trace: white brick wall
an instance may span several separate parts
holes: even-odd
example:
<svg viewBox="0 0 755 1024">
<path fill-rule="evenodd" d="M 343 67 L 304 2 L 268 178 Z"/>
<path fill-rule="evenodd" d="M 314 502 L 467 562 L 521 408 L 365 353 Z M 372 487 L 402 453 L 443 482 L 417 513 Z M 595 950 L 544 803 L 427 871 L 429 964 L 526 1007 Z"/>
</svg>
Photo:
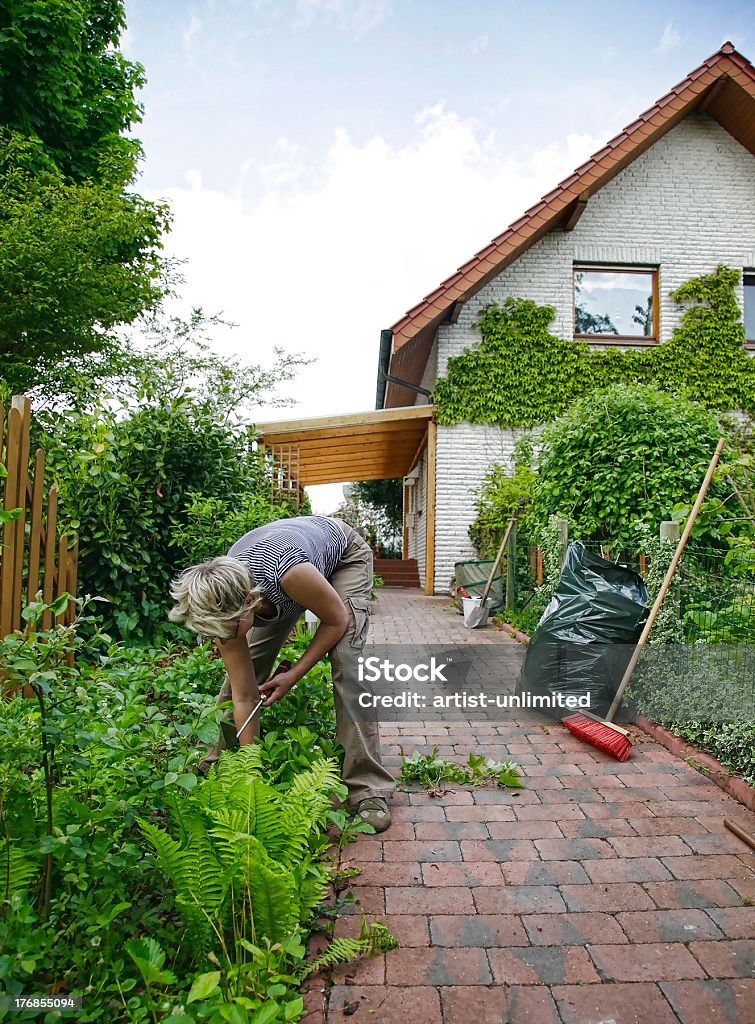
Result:
<svg viewBox="0 0 755 1024">
<path fill-rule="evenodd" d="M 736 268 L 755 267 L 755 158 L 711 118 L 697 113 L 684 120 L 594 196 L 573 231 L 555 230 L 541 240 L 467 302 L 456 324 L 441 326 L 429 363 L 443 377 L 449 359 L 480 339 L 472 326 L 483 306 L 515 295 L 557 308 L 551 332 L 561 337 L 571 337 L 573 326 L 572 268 L 575 261 L 659 264 L 661 340 L 669 339 L 679 317 L 668 293 L 690 278 L 713 270 L 720 262 Z M 465 423 L 438 429 L 435 580 L 437 592 L 446 592 L 454 562 L 471 554 L 467 531 L 473 517 L 470 490 L 478 485 L 490 463 L 508 458 L 514 445 L 512 432 Z"/>
</svg>

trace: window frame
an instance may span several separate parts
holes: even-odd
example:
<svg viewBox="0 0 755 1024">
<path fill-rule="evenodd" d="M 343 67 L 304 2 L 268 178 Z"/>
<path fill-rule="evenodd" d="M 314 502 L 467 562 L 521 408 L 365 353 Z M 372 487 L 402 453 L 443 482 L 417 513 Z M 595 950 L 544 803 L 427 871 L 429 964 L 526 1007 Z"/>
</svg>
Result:
<svg viewBox="0 0 755 1024">
<path fill-rule="evenodd" d="M 742 317 L 743 333 L 745 333 L 745 347 L 750 350 L 755 350 L 755 338 L 747 339 L 745 328 L 745 286 L 755 288 L 755 269 L 748 268 L 744 268 L 742 275 Z"/>
<path fill-rule="evenodd" d="M 657 345 L 660 340 L 660 290 L 659 285 L 660 269 L 659 265 L 641 264 L 611 264 L 580 261 L 572 263 L 572 335 L 575 340 L 604 345 L 639 346 Z M 651 275 L 652 283 L 653 317 L 653 335 L 643 335 L 585 334 L 576 332 L 576 274 L 580 272 L 597 272 L 633 274 L 642 273 Z"/>
</svg>

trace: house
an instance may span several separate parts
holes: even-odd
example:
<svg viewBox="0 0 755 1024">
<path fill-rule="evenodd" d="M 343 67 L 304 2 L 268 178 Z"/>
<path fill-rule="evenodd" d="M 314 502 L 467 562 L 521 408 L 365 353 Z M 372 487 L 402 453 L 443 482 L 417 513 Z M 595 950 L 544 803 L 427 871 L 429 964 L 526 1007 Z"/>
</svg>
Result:
<svg viewBox="0 0 755 1024">
<path fill-rule="evenodd" d="M 437 425 L 431 392 L 446 373 L 448 360 L 475 345 L 481 334 L 473 327 L 481 310 L 512 295 L 556 308 L 552 333 L 561 338 L 582 337 L 593 346 L 640 350 L 670 339 L 680 315 L 669 293 L 688 280 L 724 264 L 744 271 L 738 295 L 749 340 L 755 349 L 755 69 L 729 42 L 716 52 L 381 335 L 376 410 L 364 413 L 258 425 L 260 440 L 278 461 L 280 486 L 296 489 L 309 484 L 402 477 L 404 481 L 404 558 L 417 566 L 419 581 L 427 593 L 447 592 L 456 561 L 473 555 L 467 531 L 474 515 L 470 490 L 479 484 L 490 464 L 510 460 L 517 431 L 464 422 L 451 426 Z"/>
<path fill-rule="evenodd" d="M 755 342 L 755 68 L 728 42 L 650 108 L 382 334 L 377 403 L 380 410 L 429 407 L 435 382 L 445 375 L 449 358 L 476 344 L 481 334 L 473 326 L 483 308 L 513 295 L 555 307 L 556 317 L 550 331 L 562 338 L 580 337 L 597 346 L 619 345 L 623 350 L 658 344 L 670 338 L 680 315 L 669 293 L 688 280 L 724 264 L 744 271 L 738 297 L 744 315 L 747 337 Z M 428 592 L 447 592 L 455 561 L 473 556 L 467 530 L 474 515 L 470 489 L 478 485 L 491 463 L 510 460 L 517 431 L 479 424 L 436 425 L 428 420 L 427 439 L 405 479 L 405 557 L 417 559 L 421 583 Z"/>
</svg>

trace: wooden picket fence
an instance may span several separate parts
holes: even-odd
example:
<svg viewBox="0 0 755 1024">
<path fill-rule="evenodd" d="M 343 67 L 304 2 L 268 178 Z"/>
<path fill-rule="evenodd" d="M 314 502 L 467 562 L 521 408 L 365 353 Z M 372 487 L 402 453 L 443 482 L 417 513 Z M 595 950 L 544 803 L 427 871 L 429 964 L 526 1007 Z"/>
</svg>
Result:
<svg viewBox="0 0 755 1024">
<path fill-rule="evenodd" d="M 0 638 L 22 628 L 22 608 L 35 599 L 40 590 L 43 602 L 51 603 L 66 592 L 75 596 L 77 583 L 78 538 L 67 534 L 57 537 L 58 489 L 54 483 L 44 495 L 45 452 L 41 448 L 35 452 L 33 468 L 30 473 L 30 438 L 31 404 L 25 396 L 14 396 L 7 417 L 0 401 L 0 462 L 8 473 L 0 482 L 3 511 L 22 510 L 17 518 L 3 524 L 0 542 Z M 55 621 L 69 625 L 75 616 L 75 602 L 70 600 L 66 609 Z M 49 611 L 42 619 L 42 628 L 49 628 L 54 624 Z"/>
</svg>

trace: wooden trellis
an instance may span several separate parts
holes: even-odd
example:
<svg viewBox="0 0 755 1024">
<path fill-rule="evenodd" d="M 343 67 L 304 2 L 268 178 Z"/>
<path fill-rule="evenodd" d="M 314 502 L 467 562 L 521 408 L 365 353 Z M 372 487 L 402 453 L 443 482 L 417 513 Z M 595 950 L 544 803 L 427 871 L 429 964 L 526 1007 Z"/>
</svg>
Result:
<svg viewBox="0 0 755 1024">
<path fill-rule="evenodd" d="M 303 489 L 300 483 L 300 454 L 298 445 L 271 445 L 268 450 L 272 458 L 271 488 L 273 502 L 277 503 L 283 500 L 289 500 L 297 504 L 303 500 Z"/>
<path fill-rule="evenodd" d="M 0 463 L 8 473 L 0 482 L 2 490 L 2 507 L 5 512 L 21 511 L 16 518 L 3 524 L 0 548 L 0 638 L 22 627 L 22 607 L 35 600 L 39 590 L 45 603 L 51 603 L 66 592 L 75 596 L 77 584 L 78 538 L 65 534 L 57 536 L 58 488 L 53 484 L 45 497 L 44 488 L 45 453 L 41 448 L 35 452 L 33 468 L 30 473 L 30 434 L 31 406 L 28 397 L 14 396 L 7 417 L 0 402 Z M 75 604 L 73 600 L 55 622 L 71 624 L 75 613 Z M 46 613 L 42 621 L 42 628 L 52 627 L 52 614 Z"/>
</svg>

